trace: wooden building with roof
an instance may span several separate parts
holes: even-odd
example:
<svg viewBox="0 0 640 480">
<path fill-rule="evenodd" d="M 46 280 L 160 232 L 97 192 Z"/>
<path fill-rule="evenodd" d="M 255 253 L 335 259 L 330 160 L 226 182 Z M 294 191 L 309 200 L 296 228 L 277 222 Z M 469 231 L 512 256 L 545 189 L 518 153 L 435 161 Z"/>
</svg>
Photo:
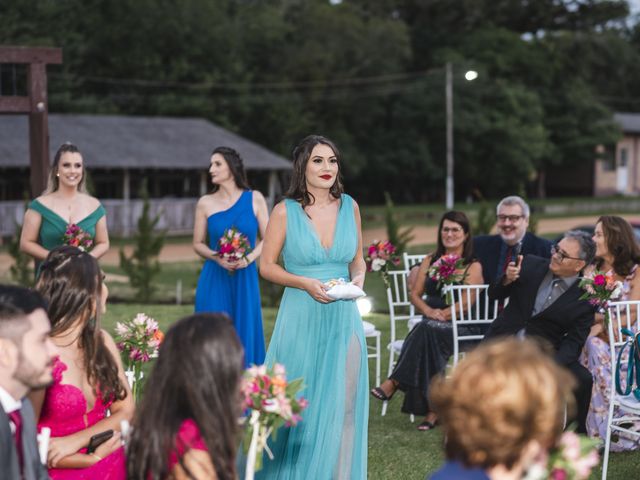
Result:
<svg viewBox="0 0 640 480">
<path fill-rule="evenodd" d="M 164 214 L 159 226 L 173 233 L 185 233 L 192 228 L 195 200 L 210 189 L 208 170 L 212 150 L 219 146 L 228 146 L 237 150 L 243 159 L 252 188 L 261 190 L 271 206 L 281 192 L 281 187 L 293 164 L 283 157 L 251 141 L 201 118 L 148 117 L 109 115 L 65 114 L 49 114 L 50 160 L 62 143 L 71 142 L 80 148 L 89 176 L 89 184 L 93 194 L 101 200 L 107 209 L 110 232 L 127 235 L 134 227 L 136 218 L 141 209 L 141 202 L 136 201 L 143 179 L 146 179 L 154 210 Z M 14 228 L 14 221 L 21 222 L 25 194 L 29 196 L 29 148 L 28 119 L 21 116 L 0 116 L 0 236 L 10 235 Z M 31 196 L 36 198 L 41 192 L 33 192 Z"/>
</svg>

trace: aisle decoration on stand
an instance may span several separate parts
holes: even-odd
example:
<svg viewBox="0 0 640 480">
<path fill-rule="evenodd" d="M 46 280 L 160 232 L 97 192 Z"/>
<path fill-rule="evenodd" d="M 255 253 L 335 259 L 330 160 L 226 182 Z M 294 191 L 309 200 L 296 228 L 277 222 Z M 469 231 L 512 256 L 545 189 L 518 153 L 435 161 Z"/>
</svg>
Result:
<svg viewBox="0 0 640 480">
<path fill-rule="evenodd" d="M 308 405 L 307 399 L 295 396 L 303 387 L 303 379 L 298 379 L 288 382 L 286 378 L 285 366 L 276 363 L 272 368 L 268 368 L 264 365 L 258 366 L 253 366 L 246 370 L 243 385 L 244 405 L 248 412 L 243 442 L 244 450 L 247 455 L 247 464 L 245 474 L 245 480 L 253 480 L 256 471 L 262 468 L 263 449 L 272 460 L 273 455 L 267 444 L 267 440 L 271 435 L 275 439 L 278 429 L 282 426 L 294 426 L 302 420 L 301 413 Z"/>
<path fill-rule="evenodd" d="M 74 223 L 67 224 L 67 226 L 62 240 L 64 245 L 76 247 L 82 251 L 87 252 L 91 251 L 94 245 L 94 241 L 90 234 Z"/>
<path fill-rule="evenodd" d="M 582 278 L 579 285 L 584 291 L 580 299 L 584 299 L 588 300 L 590 304 L 597 308 L 598 312 L 604 314 L 605 320 L 605 327 L 607 327 L 610 319 L 608 308 L 609 302 L 617 300 L 622 295 L 623 283 L 614 279 L 612 270 L 606 273 L 595 270 L 588 275 Z"/>
<path fill-rule="evenodd" d="M 234 226 L 226 230 L 218 241 L 216 254 L 227 261 L 236 262 L 245 258 L 252 250 L 248 237 L 240 231 Z M 236 272 L 229 269 L 228 274 L 232 275 Z"/>
<path fill-rule="evenodd" d="M 381 275 L 386 287 L 389 288 L 388 272 L 390 262 L 395 266 L 400 265 L 400 259 L 396 253 L 396 248 L 391 242 L 374 240 L 367 248 L 365 259 L 368 272 L 379 272 Z"/>
<path fill-rule="evenodd" d="M 138 313 L 134 318 L 125 322 L 117 322 L 115 330 L 117 335 L 116 340 L 117 347 L 121 353 L 125 367 L 125 373 L 129 382 L 135 402 L 137 401 L 141 391 L 141 381 L 143 377 L 143 364 L 158 356 L 159 346 L 164 338 L 164 334 L 159 328 L 158 323 L 152 318 L 143 313 Z"/>
<path fill-rule="evenodd" d="M 449 286 L 461 283 L 466 276 L 466 271 L 462 273 L 455 273 L 465 268 L 464 259 L 460 256 L 456 254 L 450 254 L 442 256 L 429 267 L 427 275 L 433 280 L 437 282 L 437 288 L 441 290 L 445 298 L 447 305 L 453 304 L 453 294 Z"/>
</svg>

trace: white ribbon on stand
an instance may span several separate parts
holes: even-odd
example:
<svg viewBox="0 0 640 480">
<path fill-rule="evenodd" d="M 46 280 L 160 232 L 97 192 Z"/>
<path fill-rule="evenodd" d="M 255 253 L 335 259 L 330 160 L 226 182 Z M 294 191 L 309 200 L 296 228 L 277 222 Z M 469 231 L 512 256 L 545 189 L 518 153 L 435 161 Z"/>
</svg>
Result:
<svg viewBox="0 0 640 480">
<path fill-rule="evenodd" d="M 272 427 L 267 429 L 258 422 L 260 415 L 260 411 L 256 410 L 252 410 L 251 416 L 249 420 L 249 428 L 252 428 L 252 435 L 249 450 L 247 456 L 247 462 L 245 474 L 245 480 L 254 480 L 257 455 L 261 455 L 263 450 L 266 452 L 270 460 L 274 458 L 273 454 L 267 445 L 267 441 L 272 431 Z"/>
</svg>

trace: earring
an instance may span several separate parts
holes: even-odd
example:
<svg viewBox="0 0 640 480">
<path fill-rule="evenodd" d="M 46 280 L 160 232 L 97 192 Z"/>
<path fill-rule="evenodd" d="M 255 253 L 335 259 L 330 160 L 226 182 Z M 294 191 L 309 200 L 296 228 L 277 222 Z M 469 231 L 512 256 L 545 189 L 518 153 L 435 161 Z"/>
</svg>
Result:
<svg viewBox="0 0 640 480">
<path fill-rule="evenodd" d="M 56 177 L 59 177 L 59 173 L 58 174 L 57 172 Z"/>
</svg>

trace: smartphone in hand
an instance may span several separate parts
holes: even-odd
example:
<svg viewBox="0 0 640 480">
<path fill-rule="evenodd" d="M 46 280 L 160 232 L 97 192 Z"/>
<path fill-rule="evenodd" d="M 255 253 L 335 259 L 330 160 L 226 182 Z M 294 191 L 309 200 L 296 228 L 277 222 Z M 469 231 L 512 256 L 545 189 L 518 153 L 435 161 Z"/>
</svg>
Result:
<svg viewBox="0 0 640 480">
<path fill-rule="evenodd" d="M 114 434 L 114 430 L 110 429 L 92 436 L 90 439 L 87 449 L 87 454 L 94 453 L 98 446 L 110 439 Z"/>
<path fill-rule="evenodd" d="M 522 248 L 522 244 L 523 243 L 519 242 L 517 244 L 513 246 L 511 254 L 511 261 L 516 265 L 514 266 L 519 266 L 520 259 L 519 257 L 521 253 Z"/>
</svg>

